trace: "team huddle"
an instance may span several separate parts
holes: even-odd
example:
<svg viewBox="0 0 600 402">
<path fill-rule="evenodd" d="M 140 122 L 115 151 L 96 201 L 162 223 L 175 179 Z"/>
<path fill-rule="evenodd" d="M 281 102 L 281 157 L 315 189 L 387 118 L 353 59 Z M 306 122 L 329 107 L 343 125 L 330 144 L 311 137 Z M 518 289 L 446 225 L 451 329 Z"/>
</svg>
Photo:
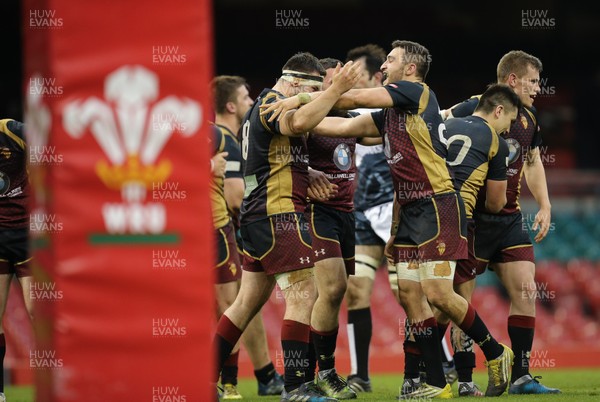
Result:
<svg viewBox="0 0 600 402">
<path fill-rule="evenodd" d="M 406 313 L 404 348 L 404 375 L 399 398 L 453 398 L 451 384 L 458 379 L 458 396 L 557 393 L 561 391 L 543 385 L 528 372 L 535 325 L 535 297 L 526 298 L 520 289 L 535 287 L 533 245 L 524 229 L 518 200 L 523 176 L 539 207 L 533 227 L 537 243 L 546 236 L 550 223 L 550 203 L 539 148 L 541 141 L 533 102 L 540 89 L 541 60 L 522 51 L 512 51 L 502 56 L 497 67 L 498 80 L 476 96 L 442 110 L 432 89 L 425 82 L 432 57 L 426 47 L 412 41 L 396 40 L 387 56 L 379 46 L 370 44 L 350 50 L 345 63 L 332 58 L 318 59 L 308 52 L 294 54 L 286 63 L 275 86 L 262 91 L 256 100 L 250 99 L 245 79 L 235 76 L 218 76 L 213 82 L 216 115 L 212 141 L 214 150 L 212 195 L 214 224 L 218 248 L 215 283 L 218 322 L 215 337 L 216 366 L 214 383 L 221 379 L 220 399 L 242 399 L 236 388 L 239 341 L 243 341 L 255 369 L 259 395 L 281 395 L 281 401 L 324 402 L 356 398 L 360 392 L 372 392 L 368 364 L 372 327 L 370 305 L 376 270 L 387 263 L 391 290 Z M 488 267 L 496 272 L 511 299 L 508 326 L 511 347 L 498 343 L 470 302 L 477 276 Z M 284 297 L 286 307 L 281 328 L 284 374 L 278 374 L 269 356 L 261 310 L 277 284 Z M 348 334 L 352 371 L 346 380 L 337 373 L 335 363 L 340 307 L 345 298 L 348 309 Z M 488 387 L 482 392 L 472 380 L 475 358 L 473 343 L 477 344 L 485 356 L 488 373 Z M 453 357 L 443 339 L 450 325 Z"/>
</svg>

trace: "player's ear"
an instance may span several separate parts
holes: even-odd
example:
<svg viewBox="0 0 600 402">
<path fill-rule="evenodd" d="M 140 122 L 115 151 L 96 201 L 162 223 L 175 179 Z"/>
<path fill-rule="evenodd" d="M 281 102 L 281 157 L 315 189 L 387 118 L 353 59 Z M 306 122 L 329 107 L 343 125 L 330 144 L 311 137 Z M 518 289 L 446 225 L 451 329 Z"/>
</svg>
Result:
<svg viewBox="0 0 600 402">
<path fill-rule="evenodd" d="M 516 74 L 512 73 L 510 73 L 508 77 L 507 84 L 511 87 L 516 87 L 518 79 L 519 79 Z"/>
<path fill-rule="evenodd" d="M 376 82 L 381 83 L 383 80 L 383 73 L 381 71 L 377 71 L 373 76 Z"/>
<path fill-rule="evenodd" d="M 500 117 L 504 109 L 504 106 L 502 105 L 498 105 L 495 107 L 494 114 L 496 118 L 498 118 Z"/>
<path fill-rule="evenodd" d="M 236 104 L 235 106 L 234 102 L 227 102 L 225 106 L 226 106 L 226 108 L 227 112 L 231 113 L 235 113 L 236 111 Z"/>
</svg>

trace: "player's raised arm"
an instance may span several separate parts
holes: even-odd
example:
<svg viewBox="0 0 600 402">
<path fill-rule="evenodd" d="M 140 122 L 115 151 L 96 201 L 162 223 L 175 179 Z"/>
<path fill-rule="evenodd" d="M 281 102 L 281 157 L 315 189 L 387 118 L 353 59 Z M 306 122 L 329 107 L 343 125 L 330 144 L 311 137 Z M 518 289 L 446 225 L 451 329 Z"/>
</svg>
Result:
<svg viewBox="0 0 600 402">
<path fill-rule="evenodd" d="M 286 112 L 280 122 L 280 130 L 282 135 L 302 135 L 311 130 L 324 118 L 341 95 L 353 87 L 360 76 L 360 65 L 350 62 L 342 67 L 337 67 L 336 72 L 334 76 L 332 85 L 328 88 L 315 100 L 305 105 L 299 109 Z"/>
<path fill-rule="evenodd" d="M 344 138 L 355 137 L 380 137 L 379 131 L 371 115 L 372 114 L 364 114 L 353 118 L 329 117 L 324 118 L 311 132 L 315 134 L 330 137 L 340 137 Z"/>
<path fill-rule="evenodd" d="M 349 110 L 359 108 L 378 108 L 393 107 L 394 105 L 392 97 L 386 89 L 382 87 L 376 88 L 352 89 L 342 94 L 333 106 L 334 109 Z M 287 111 L 295 109 L 307 103 L 312 103 L 320 98 L 326 91 L 321 92 L 305 93 L 262 106 L 261 116 L 267 114 L 274 112 L 268 120 L 273 121 L 276 117 L 280 120 Z"/>
<path fill-rule="evenodd" d="M 376 88 L 352 89 L 342 95 L 334 106 L 337 109 L 348 110 L 358 108 L 380 108 L 393 107 L 394 103 L 392 98 L 388 91 L 383 87 L 378 87 Z"/>
</svg>

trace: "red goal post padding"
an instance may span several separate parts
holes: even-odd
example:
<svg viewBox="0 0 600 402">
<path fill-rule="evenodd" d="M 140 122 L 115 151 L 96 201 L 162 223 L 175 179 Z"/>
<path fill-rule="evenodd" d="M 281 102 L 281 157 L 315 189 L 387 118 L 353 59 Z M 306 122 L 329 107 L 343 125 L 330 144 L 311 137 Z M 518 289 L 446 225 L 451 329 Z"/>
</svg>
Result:
<svg viewBox="0 0 600 402">
<path fill-rule="evenodd" d="M 213 238 L 208 191 L 209 172 L 208 127 L 211 105 L 208 86 L 212 73 L 212 15 L 209 0 L 173 0 L 166 3 L 136 0 L 112 1 L 26 0 L 23 5 L 27 141 L 30 148 L 30 178 L 35 191 L 32 211 L 35 288 L 43 296 L 36 299 L 36 345 L 29 353 L 29 367 L 36 375 L 37 401 L 198 401 L 211 399 L 214 392 L 209 386 L 211 353 Z"/>
</svg>

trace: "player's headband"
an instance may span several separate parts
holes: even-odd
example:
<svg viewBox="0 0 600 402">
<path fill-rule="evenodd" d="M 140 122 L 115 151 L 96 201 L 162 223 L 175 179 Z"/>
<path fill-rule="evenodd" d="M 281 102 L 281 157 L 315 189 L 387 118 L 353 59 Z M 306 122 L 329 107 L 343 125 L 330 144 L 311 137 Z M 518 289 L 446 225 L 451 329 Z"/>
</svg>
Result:
<svg viewBox="0 0 600 402">
<path fill-rule="evenodd" d="M 283 70 L 281 78 L 289 82 L 296 83 L 307 86 L 316 86 L 321 88 L 323 81 L 323 77 L 316 75 L 312 75 L 292 70 Z"/>
</svg>

